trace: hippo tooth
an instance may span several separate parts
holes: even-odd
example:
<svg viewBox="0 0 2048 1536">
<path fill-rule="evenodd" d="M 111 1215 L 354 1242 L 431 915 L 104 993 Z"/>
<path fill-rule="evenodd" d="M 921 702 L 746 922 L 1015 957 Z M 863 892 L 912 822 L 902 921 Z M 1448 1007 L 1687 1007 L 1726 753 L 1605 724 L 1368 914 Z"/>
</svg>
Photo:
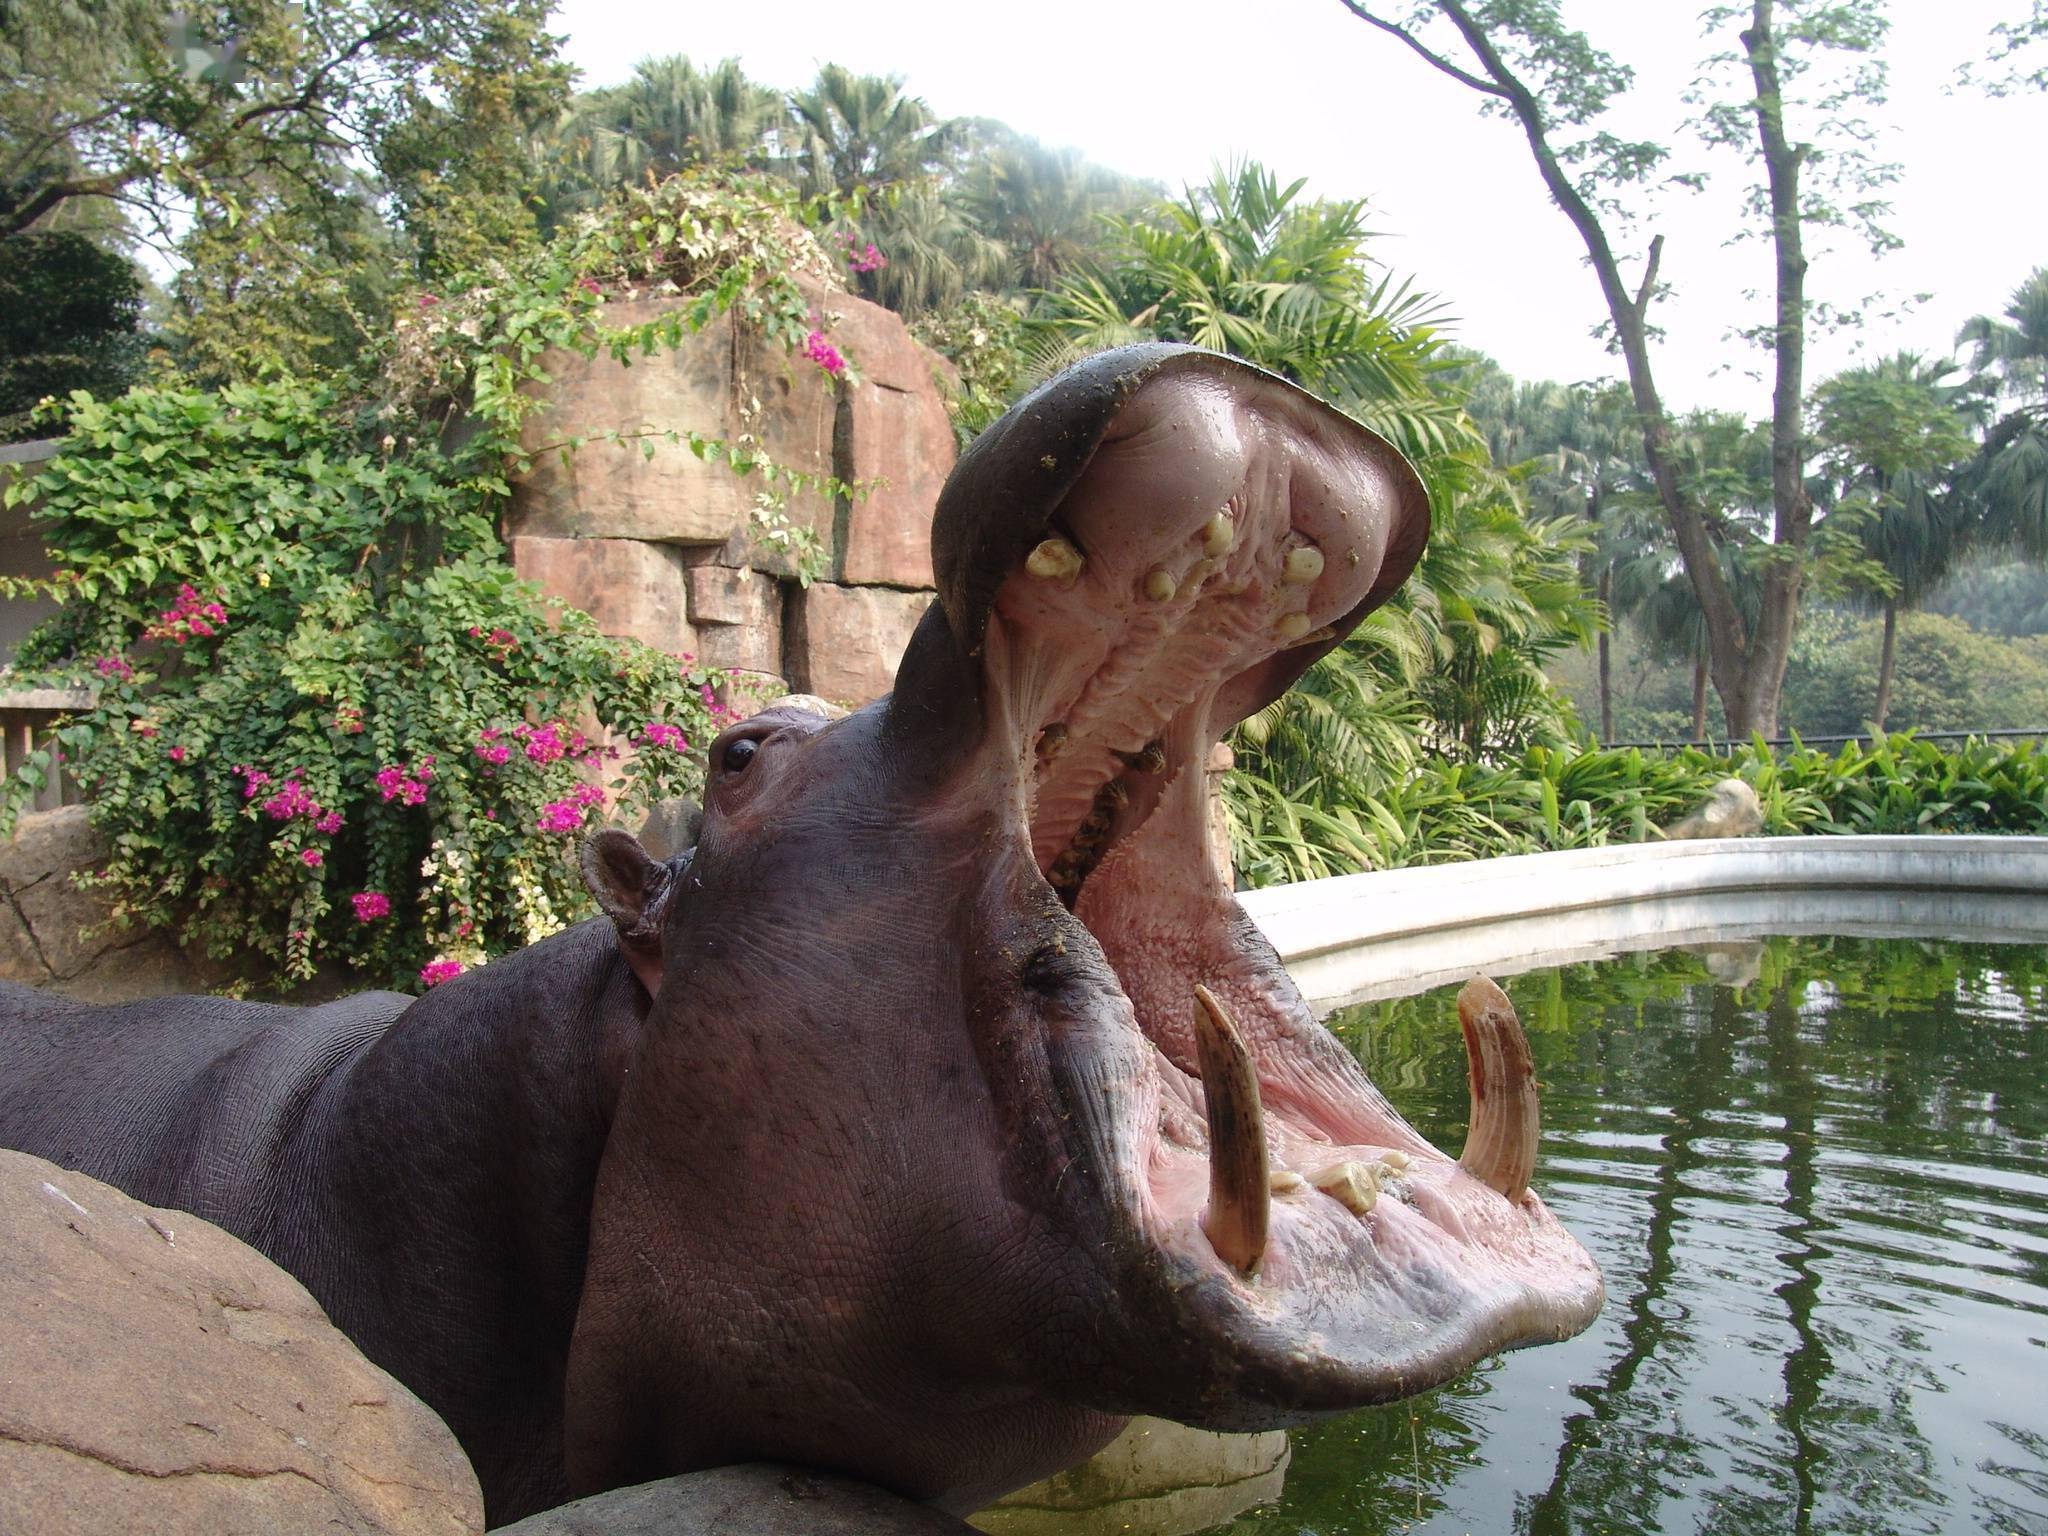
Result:
<svg viewBox="0 0 2048 1536">
<path fill-rule="evenodd" d="M 1311 627 L 1308 615 L 1299 611 L 1282 615 L 1275 624 L 1274 633 L 1283 643 L 1290 645 L 1305 639 Z"/>
<path fill-rule="evenodd" d="M 1303 546 L 1290 550 L 1284 558 L 1282 576 L 1285 584 L 1302 585 L 1314 582 L 1323 572 L 1325 560 L 1321 551 L 1311 546 Z"/>
<path fill-rule="evenodd" d="M 1292 1193 L 1306 1186 L 1306 1181 L 1301 1174 L 1291 1169 L 1275 1169 L 1270 1173 L 1268 1186 L 1271 1193 L 1282 1195 Z"/>
<path fill-rule="evenodd" d="M 1026 569 L 1033 577 L 1070 582 L 1078 576 L 1084 566 L 1084 558 L 1080 550 L 1066 538 L 1056 536 L 1044 540 L 1035 547 L 1026 561 Z"/>
<path fill-rule="evenodd" d="M 1147 598 L 1155 602 L 1171 601 L 1178 589 L 1178 583 L 1173 573 L 1162 567 L 1154 567 L 1145 578 L 1144 591 Z"/>
<path fill-rule="evenodd" d="M 1210 1137 L 1210 1198 L 1202 1225 L 1218 1255 L 1244 1275 L 1256 1273 L 1267 1243 L 1270 1209 L 1269 1168 L 1257 1074 L 1248 1047 L 1223 1005 L 1205 986 L 1196 985 L 1195 1036 Z"/>
<path fill-rule="evenodd" d="M 1396 1150 L 1390 1150 L 1381 1155 L 1380 1161 L 1388 1176 L 1397 1175 L 1408 1170 L 1413 1161 L 1406 1153 Z"/>
<path fill-rule="evenodd" d="M 1356 1215 L 1361 1217 L 1370 1213 L 1376 1203 L 1379 1191 L 1378 1168 L 1347 1160 L 1325 1168 L 1310 1175 L 1309 1182 L 1344 1205 Z"/>
<path fill-rule="evenodd" d="M 1540 1125 L 1539 1095 L 1529 1043 L 1509 999 L 1490 979 L 1475 975 L 1458 994 L 1457 1005 L 1469 1061 L 1470 1130 L 1458 1162 L 1467 1172 L 1513 1201 L 1526 1191 L 1535 1164 Z"/>
<path fill-rule="evenodd" d="M 1219 511 L 1209 519 L 1202 530 L 1204 554 L 1211 558 L 1217 558 L 1228 552 L 1234 540 L 1234 519 L 1228 511 Z"/>
</svg>

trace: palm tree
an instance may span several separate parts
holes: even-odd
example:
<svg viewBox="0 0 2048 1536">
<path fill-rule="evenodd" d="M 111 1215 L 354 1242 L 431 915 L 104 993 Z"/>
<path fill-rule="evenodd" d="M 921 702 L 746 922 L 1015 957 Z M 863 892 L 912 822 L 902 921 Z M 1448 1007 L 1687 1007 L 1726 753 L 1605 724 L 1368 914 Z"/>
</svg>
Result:
<svg viewBox="0 0 2048 1536">
<path fill-rule="evenodd" d="M 858 75 L 835 63 L 822 66 L 811 88 L 788 97 L 786 119 L 778 133 L 781 163 L 808 195 L 835 192 L 844 195 L 919 180 L 943 169 L 948 151 L 961 130 L 954 121 L 937 119 L 923 99 L 906 94 L 901 77 Z"/>
<path fill-rule="evenodd" d="M 1899 608 L 1916 608 L 1945 576 L 1973 532 L 1975 507 L 1954 482 L 1975 447 L 1967 416 L 1973 396 L 1965 385 L 1946 382 L 1955 365 L 1901 353 L 1866 367 L 1848 370 L 1825 382 L 1816 392 L 1815 428 L 1823 472 L 1832 483 L 1836 505 L 1828 521 L 1853 514 L 1863 555 L 1885 574 L 1877 590 L 1885 621 L 1872 726 L 1879 733 L 1885 728 L 1893 679 Z"/>
<path fill-rule="evenodd" d="M 2015 407 L 1992 426 L 1969 477 L 1969 489 L 1982 502 L 1985 539 L 2018 548 L 2033 561 L 2048 561 L 2048 268 L 2038 268 L 2014 292 L 2001 320 L 1979 316 L 1964 324 L 1957 342 L 1973 346 L 1973 364 L 1995 393 L 2013 401 Z"/>
<path fill-rule="evenodd" d="M 1011 254 L 1001 242 L 989 236 L 929 177 L 890 188 L 857 220 L 846 221 L 838 229 L 851 250 L 863 251 L 873 243 L 881 259 L 853 263 L 848 275 L 857 292 L 911 319 L 959 302 L 969 289 L 995 290 L 1003 285 L 1011 266 Z"/>
<path fill-rule="evenodd" d="M 1433 376 L 1454 367 L 1432 325 L 1436 301 L 1370 269 L 1363 250 L 1368 236 L 1361 201 L 1302 201 L 1303 181 L 1285 184 L 1257 161 L 1217 170 L 1206 185 L 1132 215 L 1105 217 L 1103 246 L 1095 260 L 1064 275 L 1033 317 L 1037 370 L 1048 375 L 1082 354 L 1139 339 L 1179 340 L 1244 357 L 1332 399 L 1415 458 L 1476 447 L 1478 434 L 1457 401 L 1429 388 Z"/>
<path fill-rule="evenodd" d="M 661 178 L 691 165 L 710 161 L 760 158 L 765 134 L 773 124 L 783 101 L 777 92 L 747 80 L 737 59 L 727 58 L 708 70 L 699 70 L 686 56 L 672 55 L 636 63 L 632 81 L 584 97 L 584 114 L 635 147 L 620 163 L 629 180 L 649 173 Z"/>
<path fill-rule="evenodd" d="M 1129 208 L 1143 195 L 1132 181 L 1087 162 L 1076 149 L 1052 149 L 995 123 L 974 123 L 961 177 L 953 194 L 962 210 L 984 233 L 1007 248 L 1012 263 L 1008 279 L 1011 285 L 1047 289 L 1093 254 L 1101 239 L 1101 216 Z"/>
</svg>

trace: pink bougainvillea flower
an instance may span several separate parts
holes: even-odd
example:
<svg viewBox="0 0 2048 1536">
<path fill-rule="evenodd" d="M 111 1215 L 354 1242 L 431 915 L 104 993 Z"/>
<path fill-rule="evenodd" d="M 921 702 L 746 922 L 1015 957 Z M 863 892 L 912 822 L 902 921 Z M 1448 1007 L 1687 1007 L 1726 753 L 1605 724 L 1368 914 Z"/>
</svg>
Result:
<svg viewBox="0 0 2048 1536">
<path fill-rule="evenodd" d="M 355 914 L 358 920 L 366 923 L 378 920 L 388 915 L 391 909 L 388 896 L 381 892 L 365 891 L 354 894 L 351 899 Z"/>
<path fill-rule="evenodd" d="M 464 971 L 463 963 L 452 960 L 438 960 L 425 965 L 420 972 L 420 977 L 427 987 L 431 988 L 454 978 Z"/>
<path fill-rule="evenodd" d="M 309 848 L 302 851 L 300 855 L 300 860 L 308 869 L 316 869 L 324 865 L 324 855 L 320 849 Z"/>
<path fill-rule="evenodd" d="M 134 674 L 132 667 L 124 657 L 117 653 L 100 657 L 95 662 L 95 669 L 99 676 L 124 681 L 132 680 Z"/>
<path fill-rule="evenodd" d="M 584 808 L 573 799 L 564 799 L 546 803 L 542 806 L 537 825 L 539 830 L 545 833 L 564 833 L 576 831 L 582 827 L 585 815 Z"/>
<path fill-rule="evenodd" d="M 427 780 L 431 778 L 433 758 L 429 755 L 410 767 L 399 765 L 386 765 L 375 774 L 375 781 L 383 800 L 387 803 L 395 799 L 406 805 L 422 805 L 427 797 Z"/>
<path fill-rule="evenodd" d="M 329 810 L 319 815 L 314 821 L 315 829 L 322 834 L 331 836 L 339 832 L 345 821 L 340 812 Z"/>
<path fill-rule="evenodd" d="M 846 366 L 844 358 L 830 343 L 823 331 L 814 329 L 808 333 L 803 350 L 805 356 L 819 366 L 822 370 L 835 377 L 843 373 Z"/>
<path fill-rule="evenodd" d="M 173 745 L 168 750 L 168 755 L 173 762 L 183 763 L 187 756 L 187 749 L 182 745 Z"/>
<path fill-rule="evenodd" d="M 647 745 L 667 748 L 678 751 L 687 751 L 689 743 L 685 734 L 678 726 L 662 722 L 649 721 L 643 732 L 642 739 Z"/>
</svg>

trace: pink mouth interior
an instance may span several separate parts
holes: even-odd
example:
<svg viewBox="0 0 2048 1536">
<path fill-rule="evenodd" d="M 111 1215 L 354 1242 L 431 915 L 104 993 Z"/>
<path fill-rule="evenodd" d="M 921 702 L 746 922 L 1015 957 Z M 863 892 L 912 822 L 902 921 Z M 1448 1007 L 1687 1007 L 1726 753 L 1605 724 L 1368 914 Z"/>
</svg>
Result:
<svg viewBox="0 0 2048 1536">
<path fill-rule="evenodd" d="M 1510 1199 L 1475 1179 L 1408 1126 L 1312 1017 L 1267 947 L 1251 935 L 1209 853 L 1205 769 L 1210 746 L 1259 700 L 1258 675 L 1276 653 L 1315 642 L 1366 598 L 1382 568 L 1387 520 L 1360 510 L 1396 504 L 1388 476 L 1288 390 L 1183 373 L 1149 382 L 1128 404 L 1081 482 L 1060 507 L 1045 558 L 1009 577 L 999 591 L 983 659 L 1022 768 L 1017 780 L 1037 866 L 1101 945 L 1150 1050 L 1123 1112 L 1137 1124 L 1127 1185 L 1150 1241 L 1215 1269 L 1255 1308 L 1302 1313 L 1301 1348 L 1341 1356 L 1351 1335 L 1378 1343 L 1396 1314 L 1419 1315 L 1404 1372 L 1427 1375 L 1454 1333 L 1485 1350 L 1574 1330 L 1598 1304 L 1598 1271 L 1531 1191 Z M 1273 1189 L 1270 1239 L 1256 1273 L 1243 1276 L 1211 1250 L 1201 1220 L 1209 1194 L 1209 1136 L 1193 1031 L 1195 983 L 1224 1002 L 1256 1061 Z M 1348 1200 L 1316 1186 L 1320 1173 L 1356 1163 L 1372 1198 Z"/>
</svg>

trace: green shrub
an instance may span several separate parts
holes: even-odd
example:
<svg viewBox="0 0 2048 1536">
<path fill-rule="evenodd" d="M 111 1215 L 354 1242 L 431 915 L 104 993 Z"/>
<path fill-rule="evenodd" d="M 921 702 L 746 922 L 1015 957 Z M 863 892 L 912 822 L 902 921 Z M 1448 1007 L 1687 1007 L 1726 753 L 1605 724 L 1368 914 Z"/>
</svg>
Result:
<svg viewBox="0 0 2048 1536">
<path fill-rule="evenodd" d="M 681 743 L 701 744 L 715 726 L 714 674 L 600 634 L 587 616 L 549 605 L 511 573 L 477 500 L 434 455 L 387 459 L 359 449 L 325 391 L 274 383 L 220 391 L 140 390 L 111 405 L 75 398 L 66 448 L 30 486 L 68 600 L 25 650 L 24 662 L 65 666 L 97 688 L 97 702 L 60 728 L 56 738 L 112 851 L 94 882 L 110 896 L 117 920 L 171 931 L 254 980 L 302 981 L 329 955 L 400 982 L 533 941 L 587 911 L 568 846 L 611 787 L 629 809 L 694 787 L 698 770 Z M 53 766 L 37 759 L 8 788 L 7 823 Z"/>
<path fill-rule="evenodd" d="M 169 930 L 256 981 L 290 986 L 338 958 L 381 980 L 417 985 L 536 939 L 590 910 L 569 856 L 572 834 L 607 807 L 624 818 L 651 800 L 698 787 L 694 755 L 718 723 L 717 674 L 634 643 L 616 642 L 514 578 L 496 533 L 550 349 L 646 356 L 727 314 L 790 352 L 790 366 L 851 375 L 795 278 L 833 279 L 793 195 L 769 183 L 709 171 L 626 193 L 606 212 L 444 294 L 414 295 L 373 376 L 327 387 L 277 378 L 218 390 L 146 389 L 109 404 L 74 395 L 63 453 L 9 498 L 29 498 L 59 572 L 52 589 L 64 606 L 25 646 L 20 664 L 93 686 L 97 701 L 58 729 L 57 742 L 112 850 L 97 883 L 121 922 Z M 800 577 L 814 555 L 778 513 L 786 487 L 851 488 L 774 465 L 744 431 L 731 441 L 653 428 L 615 434 L 651 457 L 667 442 L 756 477 L 759 539 L 786 547 Z M 0 801 L 1 836 L 56 765 L 35 753 Z M 612 327 L 606 300 L 650 292 L 673 298 L 658 317 Z"/>
<path fill-rule="evenodd" d="M 1369 790 L 1334 793 L 1323 779 L 1289 790 L 1242 770 L 1227 776 L 1223 792 L 1240 880 L 1251 886 L 1350 872 L 1647 840 L 1703 803 L 1715 781 L 1741 777 L 1757 792 L 1766 834 L 1941 832 L 2048 833 L 2048 752 L 2036 743 L 1994 744 L 1975 739 L 1954 748 L 1899 735 L 1826 753 L 1801 746 L 1775 751 L 1756 741 L 1722 757 L 1691 748 L 1671 753 L 1539 745 L 1500 765 L 1428 761 Z"/>
</svg>

